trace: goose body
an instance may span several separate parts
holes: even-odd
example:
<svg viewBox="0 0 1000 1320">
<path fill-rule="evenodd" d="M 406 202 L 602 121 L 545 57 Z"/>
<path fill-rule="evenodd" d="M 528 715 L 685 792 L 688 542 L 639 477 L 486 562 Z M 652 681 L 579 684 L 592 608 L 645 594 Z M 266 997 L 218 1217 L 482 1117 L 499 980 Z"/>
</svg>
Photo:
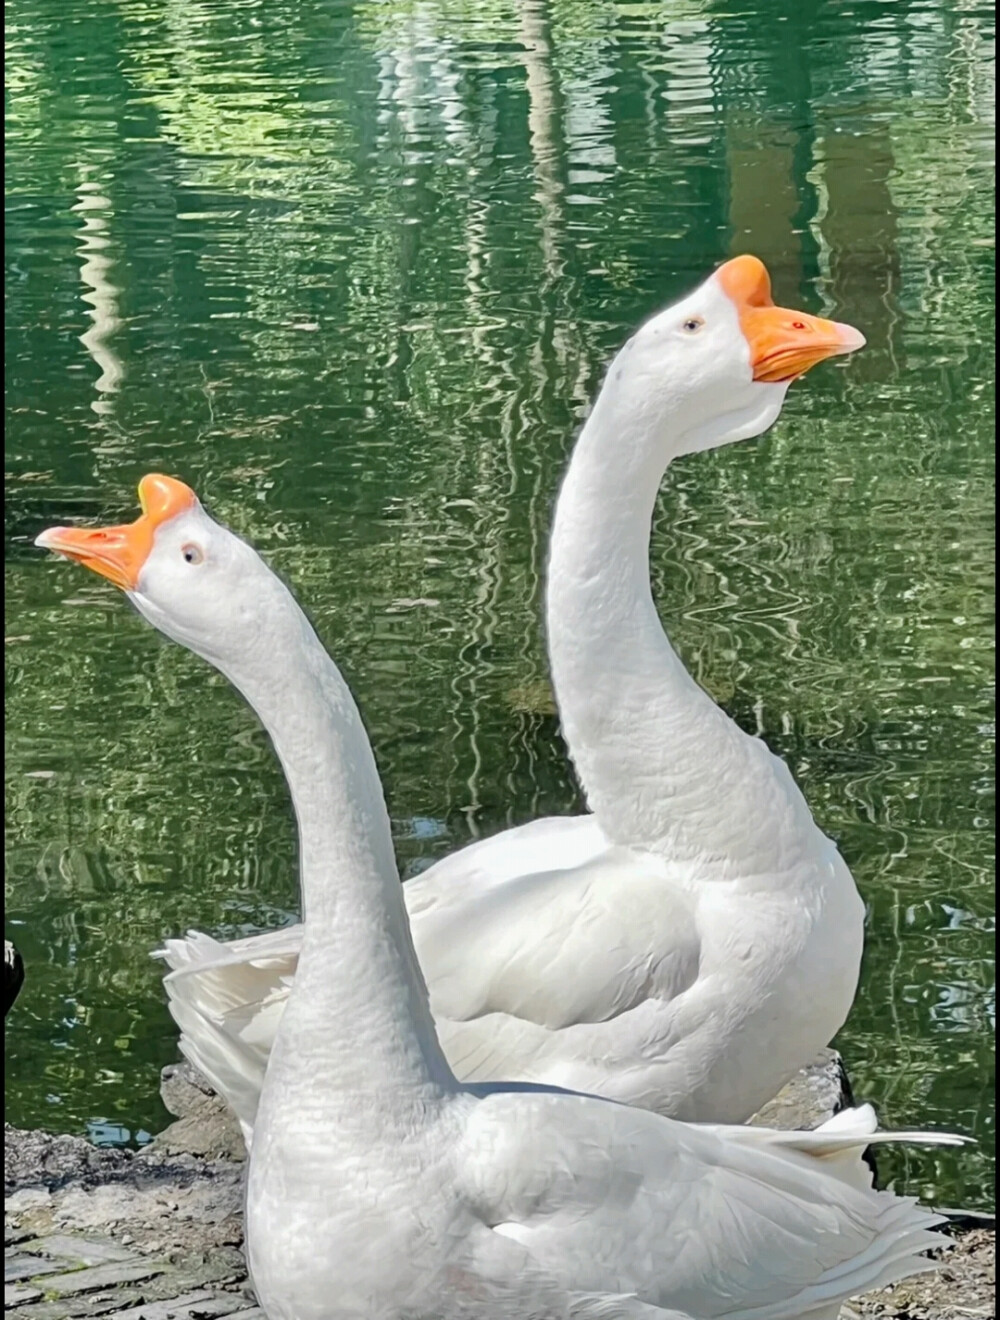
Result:
<svg viewBox="0 0 1000 1320">
<path fill-rule="evenodd" d="M 826 857 L 800 864 L 801 887 L 773 894 L 728 885 L 721 895 L 654 853 L 642 854 L 607 843 L 593 817 L 543 819 L 472 845 L 402 886 L 416 951 L 428 983 L 439 1038 L 455 1074 L 468 1081 L 519 1080 L 593 1093 L 692 1121 L 745 1121 L 834 1036 L 849 1011 L 857 976 L 860 903 L 848 871 L 831 843 Z M 225 944 L 198 932 L 166 942 L 165 954 L 174 969 L 165 979 L 184 1054 L 232 1104 L 249 1145 L 268 1055 L 297 966 L 303 926 L 299 925 Z M 517 874 L 513 857 L 585 855 L 574 865 Z M 825 864 L 825 892 L 815 881 Z"/>
<path fill-rule="evenodd" d="M 724 714 L 691 678 L 663 632 L 650 592 L 648 544 L 654 501 L 665 470 L 673 458 L 762 432 L 778 417 L 789 379 L 823 358 L 864 343 L 857 331 L 773 306 L 766 270 L 752 257 L 728 262 L 687 299 L 646 322 L 615 359 L 579 439 L 556 507 L 548 573 L 547 631 L 554 686 L 565 736 L 593 815 L 534 821 L 453 853 L 404 886 L 404 898 L 441 1042 L 455 1074 L 467 1082 L 513 1078 L 592 1092 L 690 1121 L 738 1123 L 751 1116 L 840 1030 L 854 997 L 862 952 L 864 908 L 846 864 L 814 820 L 786 765 Z M 184 1053 L 231 1103 L 249 1142 L 269 1050 L 295 973 L 303 931 L 301 925 L 224 945 L 197 931 L 165 943 L 167 989 Z"/>
<path fill-rule="evenodd" d="M 267 728 L 286 775 L 297 818 L 305 919 L 296 970 L 270 1050 L 249 1157 L 245 1229 L 251 1279 L 268 1320 L 752 1320 L 833 1320 L 844 1298 L 932 1266 L 920 1253 L 935 1243 L 935 1217 L 907 1198 L 873 1190 L 860 1155 L 876 1131 L 871 1108 L 847 1111 L 812 1133 L 687 1124 L 597 1097 L 509 1083 L 461 1085 L 439 1045 L 394 863 L 389 820 L 366 731 L 346 685 L 289 592 L 245 543 L 210 519 L 187 487 L 166 477 L 146 477 L 140 487 L 143 515 L 131 526 L 89 531 L 55 527 L 38 541 L 118 582 L 146 620 L 217 667 L 240 690 Z M 912 1133 L 894 1139 L 948 1143 L 959 1138 Z"/>
</svg>

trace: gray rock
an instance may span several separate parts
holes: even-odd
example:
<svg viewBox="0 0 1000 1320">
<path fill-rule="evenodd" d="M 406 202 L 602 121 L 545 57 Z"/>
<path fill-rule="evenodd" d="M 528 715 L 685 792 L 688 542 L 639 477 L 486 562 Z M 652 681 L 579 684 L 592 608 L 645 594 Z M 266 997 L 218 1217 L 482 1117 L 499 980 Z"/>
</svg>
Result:
<svg viewBox="0 0 1000 1320">
<path fill-rule="evenodd" d="M 812 1130 L 853 1103 L 849 1084 L 841 1057 L 837 1051 L 828 1048 L 821 1051 L 813 1062 L 794 1076 L 778 1094 L 750 1119 L 750 1125 L 767 1126 L 783 1130 Z"/>
<path fill-rule="evenodd" d="M 36 1249 L 23 1238 L 55 1236 L 53 1255 L 75 1234 L 85 1235 L 72 1262 L 78 1267 L 111 1262 L 115 1249 L 122 1250 L 126 1233 L 141 1246 L 156 1241 L 203 1251 L 240 1242 L 241 1229 L 243 1165 L 230 1160 L 197 1158 L 189 1154 L 174 1155 L 148 1148 L 138 1153 L 129 1150 L 99 1151 L 84 1140 L 6 1127 L 5 1132 L 5 1208 L 8 1233 L 19 1254 Z M 123 1229 L 112 1234 L 111 1252 L 100 1253 L 99 1238 L 119 1224 Z"/>
<path fill-rule="evenodd" d="M 6 1254 L 5 1259 L 5 1283 L 17 1283 L 37 1278 L 44 1274 L 66 1270 L 65 1261 L 59 1262 L 44 1259 L 34 1255 Z"/>
<path fill-rule="evenodd" d="M 233 1295 L 221 1296 L 203 1290 L 199 1290 L 151 1304 L 145 1303 L 133 1308 L 112 1313 L 107 1320 L 213 1320 L 217 1317 L 234 1316 L 239 1320 L 243 1320 L 249 1313 L 244 1299 Z"/>
<path fill-rule="evenodd" d="M 245 1147 L 240 1127 L 232 1111 L 201 1074 L 186 1061 L 166 1066 L 161 1073 L 161 1095 L 165 1108 L 178 1119 L 155 1137 L 150 1147 L 170 1155 L 187 1154 L 202 1158 L 220 1158 L 238 1161 L 245 1159 Z"/>
<path fill-rule="evenodd" d="M 165 1066 L 161 1072 L 160 1092 L 162 1101 L 170 1114 L 179 1119 L 197 1115 L 203 1108 L 206 1101 L 219 1099 L 207 1079 L 186 1060 Z"/>
<path fill-rule="evenodd" d="M 5 1124 L 5 1156 L 4 1165 L 5 1199 L 18 1189 L 43 1189 L 52 1192 L 71 1178 L 91 1185 L 113 1178 L 128 1164 L 129 1152 L 98 1148 L 82 1138 L 69 1135 L 55 1135 L 47 1132 L 16 1130 Z M 16 1133 L 16 1140 L 11 1140 L 11 1133 Z"/>
<path fill-rule="evenodd" d="M 101 1152 L 82 1140 L 4 1128 L 7 1183 L 5 1236 L 7 1320 L 84 1320 L 121 1313 L 128 1317 L 176 1315 L 178 1320 L 241 1314 L 254 1305 L 244 1291 L 246 1275 L 242 1254 L 242 1164 L 150 1150 Z"/>
<path fill-rule="evenodd" d="M 59 1268 L 67 1269 L 67 1262 L 72 1262 L 75 1266 L 80 1267 L 134 1259 L 134 1254 L 109 1238 L 73 1237 L 66 1235 L 53 1234 L 43 1238 L 21 1244 L 21 1250 L 27 1252 L 39 1252 L 60 1263 Z"/>
<path fill-rule="evenodd" d="M 5 1310 L 9 1310 L 41 1299 L 42 1295 L 41 1290 L 17 1283 L 15 1284 L 5 1284 Z"/>
<path fill-rule="evenodd" d="M 47 1276 L 43 1285 L 45 1292 L 51 1297 L 93 1292 L 109 1289 L 121 1284 L 143 1281 L 163 1271 L 166 1267 L 163 1263 L 154 1261 L 126 1260 L 99 1265 Z"/>
</svg>

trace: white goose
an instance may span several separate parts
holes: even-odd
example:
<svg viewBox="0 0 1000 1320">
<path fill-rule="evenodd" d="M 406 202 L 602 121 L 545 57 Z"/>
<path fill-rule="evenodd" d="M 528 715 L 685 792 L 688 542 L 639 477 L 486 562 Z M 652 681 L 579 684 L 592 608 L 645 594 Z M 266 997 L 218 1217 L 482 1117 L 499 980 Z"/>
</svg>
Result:
<svg viewBox="0 0 1000 1320">
<path fill-rule="evenodd" d="M 860 1157 L 876 1126 L 871 1108 L 847 1111 L 814 1133 L 692 1125 L 591 1096 L 524 1086 L 458 1084 L 438 1043 L 394 862 L 390 825 L 371 748 L 350 692 L 290 593 L 245 543 L 210 519 L 186 485 L 153 475 L 139 486 L 143 515 L 131 526 L 97 530 L 55 528 L 37 540 L 119 583 L 149 622 L 223 671 L 259 714 L 282 762 L 297 814 L 305 920 L 297 970 L 270 1054 L 250 1151 L 245 1225 L 248 1265 L 268 1320 L 832 1320 L 848 1296 L 932 1266 L 917 1254 L 935 1243 L 934 1216 L 910 1200 L 874 1190 Z M 912 1133 L 916 1141 L 958 1142 L 959 1138 Z"/>
<path fill-rule="evenodd" d="M 852 328 L 773 306 L 766 269 L 755 257 L 727 262 L 691 295 L 648 321 L 616 357 L 576 446 L 556 509 L 548 577 L 548 644 L 561 724 L 594 815 L 540 820 L 464 848 L 405 885 L 404 896 L 441 1043 L 461 1080 L 517 1079 L 595 1093 L 690 1121 L 737 1123 L 749 1118 L 836 1035 L 853 1003 L 862 953 L 864 908 L 847 866 L 814 820 L 787 767 L 759 739 L 745 734 L 692 680 L 663 632 L 650 592 L 647 539 L 658 486 L 672 458 L 762 433 L 777 419 L 791 379 L 828 357 L 860 347 L 864 338 Z M 297 964 L 301 925 L 224 945 L 198 932 L 166 943 L 167 988 L 183 1051 L 233 1106 L 249 1144 L 267 1057 Z"/>
</svg>

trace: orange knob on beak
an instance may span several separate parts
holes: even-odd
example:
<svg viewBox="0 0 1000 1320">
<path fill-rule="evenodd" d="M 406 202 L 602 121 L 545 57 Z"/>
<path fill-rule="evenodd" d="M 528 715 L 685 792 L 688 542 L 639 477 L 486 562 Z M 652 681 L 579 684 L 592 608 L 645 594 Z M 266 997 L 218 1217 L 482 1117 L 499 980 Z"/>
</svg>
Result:
<svg viewBox="0 0 1000 1320">
<path fill-rule="evenodd" d="M 136 590 L 140 572 L 151 550 L 157 528 L 178 514 L 194 506 L 198 502 L 192 490 L 177 479 L 151 473 L 143 478 L 138 489 L 142 513 L 134 523 L 103 528 L 54 527 L 43 532 L 36 538 L 35 544 L 61 554 L 103 576 L 126 591 Z"/>
<path fill-rule="evenodd" d="M 754 380 L 769 383 L 781 383 L 793 380 L 827 358 L 857 350 L 865 345 L 865 337 L 851 326 L 776 306 L 771 297 L 770 279 L 762 262 L 751 256 L 740 256 L 725 263 L 716 273 L 716 278 L 737 309 L 742 330 L 750 349 L 750 357 Z"/>
</svg>

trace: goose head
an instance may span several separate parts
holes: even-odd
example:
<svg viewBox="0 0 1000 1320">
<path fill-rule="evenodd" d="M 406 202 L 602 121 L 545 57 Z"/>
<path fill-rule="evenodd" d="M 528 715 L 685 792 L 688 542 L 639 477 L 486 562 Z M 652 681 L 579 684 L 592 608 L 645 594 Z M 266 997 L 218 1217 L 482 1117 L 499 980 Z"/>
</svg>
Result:
<svg viewBox="0 0 1000 1320">
<path fill-rule="evenodd" d="M 646 321 L 629 340 L 611 365 L 594 413 L 604 411 L 609 430 L 650 448 L 654 462 L 756 436 L 772 425 L 780 413 L 790 383 L 825 359 L 863 347 L 866 338 L 851 326 L 774 305 L 768 271 L 759 259 L 745 254 L 723 264 L 694 291 Z"/>
<path fill-rule="evenodd" d="M 35 544 L 62 555 L 103 576 L 125 591 L 136 608 L 156 629 L 225 670 L 274 643 L 273 631 L 295 613 L 287 589 L 245 542 L 210 517 L 188 485 L 172 477 L 150 473 L 139 483 L 140 516 L 132 523 L 98 528 L 54 527 L 39 534 Z"/>
</svg>

